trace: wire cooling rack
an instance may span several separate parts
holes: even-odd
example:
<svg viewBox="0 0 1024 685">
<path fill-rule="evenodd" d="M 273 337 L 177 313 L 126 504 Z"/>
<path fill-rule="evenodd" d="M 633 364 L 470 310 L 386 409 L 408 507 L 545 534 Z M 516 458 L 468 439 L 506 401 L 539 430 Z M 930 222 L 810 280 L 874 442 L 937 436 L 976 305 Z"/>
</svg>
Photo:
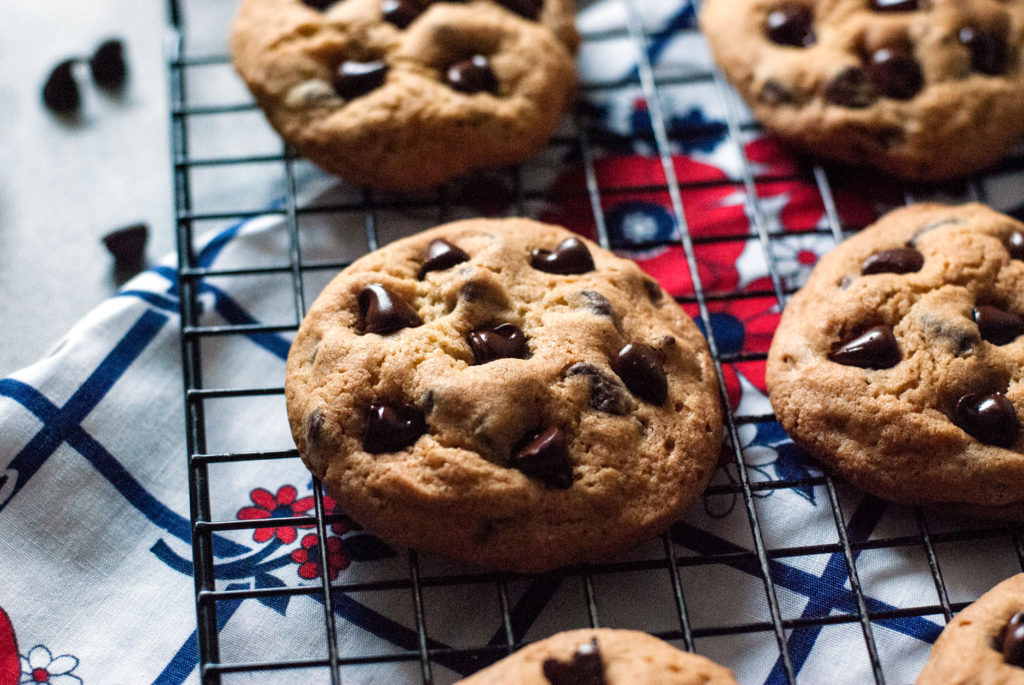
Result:
<svg viewBox="0 0 1024 685">
<path fill-rule="evenodd" d="M 295 450 L 209 451 L 207 402 L 227 398 L 245 403 L 283 394 L 282 386 L 230 388 L 203 383 L 203 344 L 223 338 L 295 332 L 308 300 L 307 276 L 333 274 L 352 260 L 303 260 L 303 218 L 360 215 L 367 251 L 387 242 L 384 214 L 396 208 L 424 212 L 437 223 L 455 215 L 454 205 L 466 189 L 457 184 L 426 194 L 397 198 L 354 189 L 334 204 L 305 205 L 297 190 L 309 166 L 285 147 L 225 151 L 216 135 L 196 135 L 217 121 L 214 131 L 230 131 L 234 120 L 262 117 L 232 74 L 222 42 L 194 40 L 195 26 L 226 36 L 229 10 L 212 0 L 169 0 L 172 35 L 168 49 L 188 455 L 200 672 L 202 683 L 237 682 L 236 676 L 257 673 L 273 682 L 290 682 L 295 669 L 313 669 L 316 682 L 347 683 L 346 667 L 417 664 L 416 679 L 424 683 L 452 682 L 451 672 L 466 672 L 490 663 L 524 644 L 529 618 L 517 610 L 510 588 L 517 578 L 503 574 L 427 572 L 415 552 L 408 552 L 405 578 L 330 581 L 327 546 L 319 547 L 319 583 L 313 586 L 225 589 L 215 579 L 213 539 L 217 532 L 257 529 L 259 521 L 218 520 L 209 469 L 212 464 L 297 460 Z M 683 648 L 707 654 L 735 668 L 737 652 L 754 643 L 774 661 L 768 682 L 822 682 L 803 669 L 817 637 L 829 631 L 856 631 L 867 673 L 878 683 L 910 681 L 928 651 L 920 649 L 910 667 L 886 649 L 878 633 L 926 616 L 939 626 L 978 595 L 977 585 L 950 582 L 971 573 L 943 564 L 944 550 L 982 545 L 978 565 L 996 579 L 1024 567 L 1024 548 L 1017 528 L 983 523 L 947 525 L 921 509 L 901 508 L 894 515 L 904 525 L 893 533 L 873 531 L 872 502 L 814 468 L 767 471 L 751 463 L 743 433 L 775 421 L 769 413 L 733 407 L 726 415 L 727 454 L 708 495 L 731 501 L 749 544 L 724 543 L 693 528 L 675 526 L 643 557 L 559 571 L 553 577 L 578 583 L 579 613 L 590 626 L 615 624 L 600 599 L 601 587 L 641 575 L 663 585 L 662 601 L 671 606 L 672 625 L 647 630 Z M 780 170 L 754 161 L 746 144 L 759 132 L 716 69 L 663 69 L 654 63 L 669 30 L 701 40 L 684 1 L 663 3 L 677 9 L 671 26 L 646 26 L 638 0 L 622 0 L 612 13 L 621 23 L 584 34 L 583 51 L 601 51 L 612 45 L 634 50 L 636 65 L 627 76 L 583 83 L 580 103 L 550 147 L 576 160 L 583 176 L 569 200 L 588 217 L 583 222 L 604 247 L 638 250 L 682 249 L 680 264 L 693 288 L 677 298 L 703 327 L 721 379 L 732 369 L 765 360 L 766 350 L 724 347 L 715 325 L 716 312 L 734 304 L 767 299 L 779 310 L 796 287 L 780 270 L 777 246 L 796 236 L 838 241 L 864 225 L 844 215 L 836 196 L 857 179 L 852 171 L 808 162 Z M 323 604 L 322 657 L 242 662 L 221 657 L 221 630 L 227 608 L 244 600 L 313 595 Z M 408 592 L 415 629 L 412 641 L 399 651 L 355 654 L 338 645 L 339 593 Z M 241 279 L 268 275 L 288 284 L 295 320 L 280 325 L 251 322 L 222 325 L 203 324 L 200 296 L 211 279 Z M 426 593 L 440 587 L 492 586 L 501 612 L 498 635 L 453 648 L 436 642 L 427 629 Z M 268 261 L 221 270 L 201 263 L 194 248 L 196 236 L 214 225 L 267 214 L 280 217 L 288 227 L 288 247 Z M 819 497 L 835 533 L 820 541 L 778 539 L 761 506 L 764 497 L 784 491 Z M 698 258 L 701 248 L 731 242 L 741 242 L 766 262 L 768 278 L 757 287 L 714 291 Z M 606 210 L 609 197 L 658 197 L 678 230 L 670 238 L 622 243 Z M 918 579 L 929 580 L 930 592 L 884 603 L 874 599 L 862 579 L 872 554 L 919 554 Z M 709 235 L 693 230 L 694 193 L 711 187 L 741 196 L 746 229 L 740 234 Z M 758 582 L 764 609 L 758 617 L 728 615 L 729 607 L 701 607 L 701 584 L 724 582 L 729 569 L 741 571 Z M 886 192 L 901 204 L 925 197 L 987 200 L 990 189 L 1009 173 L 1024 169 L 1024 160 L 1017 155 L 992 172 L 951 187 L 899 187 L 886 180 Z M 770 209 L 768 187 L 797 179 L 812 192 L 824 218 L 796 230 L 782 230 Z M 504 196 L 503 213 L 537 216 L 552 198 L 550 189 L 531 186 L 534 169 L 512 168 L 484 192 Z M 676 151 L 696 149 L 708 134 L 723 136 L 737 164 L 721 178 L 681 178 Z M 644 120 L 627 134 L 611 133 L 593 123 L 592 110 L 605 94 L 629 93 Z M 808 595 L 802 611 L 790 607 L 804 560 L 829 559 L 814 577 L 838 576 L 842 599 Z M 610 182 L 599 170 L 601 156 L 622 146 L 641 151 L 649 165 L 641 180 Z M 678 123 L 666 104 L 674 94 L 697 91 L 714 102 L 721 120 Z M 314 483 L 315 515 L 277 519 L 277 525 L 313 526 L 322 541 L 341 515 L 326 512 L 325 496 Z M 249 182 L 242 170 L 273 169 L 274 183 Z M 228 87 L 195 88 L 215 75 L 228 81 Z M 216 195 L 240 204 L 212 207 L 206 200 Z M 268 207 L 267 200 L 280 190 L 283 200 Z M 721 380 L 723 399 L 731 391 Z"/>
</svg>

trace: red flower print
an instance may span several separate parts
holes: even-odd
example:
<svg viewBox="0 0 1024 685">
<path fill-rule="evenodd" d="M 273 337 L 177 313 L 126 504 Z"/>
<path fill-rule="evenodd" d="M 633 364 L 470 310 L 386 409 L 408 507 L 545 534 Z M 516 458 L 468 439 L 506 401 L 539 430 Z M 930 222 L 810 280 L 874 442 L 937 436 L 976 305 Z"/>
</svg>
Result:
<svg viewBox="0 0 1024 685">
<path fill-rule="evenodd" d="M 345 517 L 341 520 L 330 523 L 330 531 L 338 535 L 355 530 L 359 530 L 359 527 L 349 517 L 345 516 L 342 510 L 330 496 L 324 494 L 323 501 L 323 506 L 325 515 L 341 515 Z M 311 528 L 316 526 L 302 526 L 305 528 Z"/>
<path fill-rule="evenodd" d="M 314 579 L 320 574 L 320 550 L 318 534 L 308 534 L 303 537 L 300 548 L 293 550 L 290 556 L 291 560 L 299 565 L 298 570 L 299 577 L 309 580 Z M 335 580 L 340 572 L 348 567 L 350 561 L 345 552 L 343 541 L 340 537 L 329 536 L 327 540 L 327 555 L 330 581 Z"/>
<path fill-rule="evenodd" d="M 277 492 L 276 496 L 261 487 L 251 491 L 250 497 L 255 506 L 246 506 L 238 511 L 237 518 L 243 520 L 252 520 L 280 518 L 305 515 L 314 507 L 314 501 L 312 496 L 296 499 L 297 489 L 290 485 L 284 485 Z M 253 534 L 254 541 L 263 543 L 276 536 L 283 544 L 291 544 L 298 537 L 294 526 L 279 526 L 277 527 L 265 527 L 256 529 Z"/>
</svg>

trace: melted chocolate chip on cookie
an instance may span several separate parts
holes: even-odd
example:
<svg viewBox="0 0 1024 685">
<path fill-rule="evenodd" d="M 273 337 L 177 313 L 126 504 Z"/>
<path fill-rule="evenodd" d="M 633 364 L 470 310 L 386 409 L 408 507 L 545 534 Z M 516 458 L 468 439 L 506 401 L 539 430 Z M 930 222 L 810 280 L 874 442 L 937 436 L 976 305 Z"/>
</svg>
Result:
<svg viewBox="0 0 1024 685">
<path fill-rule="evenodd" d="M 922 268 L 924 261 L 924 255 L 915 248 L 905 247 L 880 251 L 870 256 L 861 265 L 861 275 L 867 275 L 887 273 L 903 274 L 917 272 Z"/>
<path fill-rule="evenodd" d="M 545 272 L 565 275 L 572 274 L 579 274 L 594 270 L 595 266 L 587 246 L 577 239 L 572 237 L 564 240 L 553 250 L 537 249 L 533 250 L 530 261 L 531 266 L 536 269 Z"/>
<path fill-rule="evenodd" d="M 450 65 L 445 74 L 445 82 L 454 90 L 469 94 L 484 92 L 497 94 L 499 85 L 497 78 L 491 68 L 489 59 L 485 56 L 479 54 Z"/>
<path fill-rule="evenodd" d="M 436 239 L 430 242 L 425 253 L 423 262 L 418 275 L 421 280 L 426 273 L 432 271 L 445 270 L 470 259 L 469 255 L 461 249 L 444 239 Z"/>
<path fill-rule="evenodd" d="M 996 345 L 1004 345 L 1011 342 L 1024 332 L 1024 318 L 1012 312 L 1005 311 L 991 305 L 982 305 L 974 309 L 973 318 L 978 326 L 981 336 L 986 341 Z"/>
<path fill-rule="evenodd" d="M 845 343 L 829 355 L 829 359 L 834 362 L 843 365 L 869 369 L 884 369 L 891 368 L 899 363 L 901 357 L 897 341 L 891 328 L 886 326 L 875 326 Z"/>
<path fill-rule="evenodd" d="M 411 307 L 400 297 L 380 284 L 370 284 L 360 292 L 357 299 L 363 326 L 363 332 L 384 335 L 405 328 L 419 327 L 423 322 Z"/>
<path fill-rule="evenodd" d="M 543 6 L 543 0 L 498 0 L 498 2 L 515 13 L 528 19 L 536 20 Z"/>
<path fill-rule="evenodd" d="M 797 2 L 789 2 L 783 4 L 768 14 L 765 23 L 765 30 L 770 40 L 777 44 L 795 47 L 806 47 L 814 44 L 816 40 L 813 25 L 813 13 L 807 5 Z"/>
<path fill-rule="evenodd" d="M 1011 665 L 1024 668 L 1024 612 L 1017 612 L 1009 621 L 1004 629 L 1001 647 L 1004 662 Z"/>
<path fill-rule="evenodd" d="M 918 0 L 871 0 L 871 6 L 873 10 L 884 12 L 904 12 L 915 11 L 919 9 L 919 4 Z"/>
<path fill-rule="evenodd" d="M 667 398 L 668 384 L 661 357 L 657 350 L 643 343 L 630 343 L 623 347 L 611 362 L 612 368 L 634 395 L 654 405 L 662 405 Z"/>
<path fill-rule="evenodd" d="M 588 380 L 590 393 L 590 407 L 600 412 L 618 415 L 625 415 L 629 409 L 628 402 L 621 385 L 613 378 L 603 372 L 596 366 L 583 362 L 577 362 L 568 367 L 565 372 L 566 378 L 581 376 Z"/>
<path fill-rule="evenodd" d="M 1012 259 L 1024 260 L 1024 233 L 1017 231 L 1009 236 L 1006 247 L 1009 252 Z"/>
<path fill-rule="evenodd" d="M 335 4 L 338 0 L 301 0 L 304 4 L 314 9 L 321 11 L 328 9 L 331 5 Z"/>
<path fill-rule="evenodd" d="M 862 68 L 855 66 L 845 66 L 827 83 L 825 91 L 825 97 L 828 102 L 843 107 L 854 109 L 866 108 L 876 101 L 879 93 Z"/>
<path fill-rule="evenodd" d="M 333 81 L 333 85 L 338 95 L 348 100 L 362 96 L 378 88 L 384 84 L 388 71 L 388 66 L 382 61 L 361 62 L 351 61 L 344 61 L 338 66 Z"/>
<path fill-rule="evenodd" d="M 1020 426 L 1013 404 L 1001 392 L 982 396 L 971 393 L 963 396 L 957 401 L 954 414 L 954 422 L 965 431 L 982 442 L 1002 447 L 1011 447 L 1016 441 Z"/>
<path fill-rule="evenodd" d="M 541 666 L 545 677 L 551 685 L 605 685 L 606 681 L 604 673 L 604 668 L 596 638 L 590 642 L 581 644 L 567 662 L 552 658 L 545 660 Z"/>
<path fill-rule="evenodd" d="M 566 436 L 562 430 L 556 427 L 552 427 L 529 438 L 517 449 L 509 462 L 509 466 L 518 470 L 530 477 L 540 480 L 551 489 L 568 489 L 572 484 L 572 464 L 568 451 Z"/>
<path fill-rule="evenodd" d="M 381 5 L 381 10 L 384 20 L 402 29 L 406 28 L 423 12 L 423 7 L 421 3 L 416 0 L 382 0 Z"/>
<path fill-rule="evenodd" d="M 473 353 L 475 364 L 485 364 L 503 358 L 513 358 L 524 359 L 530 354 L 523 331 L 515 325 L 505 323 L 490 329 L 484 329 L 473 331 L 467 336 L 467 340 Z"/>
<path fill-rule="evenodd" d="M 376 454 L 398 451 L 413 444 L 427 429 L 423 413 L 414 406 L 406 404 L 389 405 L 383 404 L 375 404 L 370 407 L 362 448 L 367 452 Z"/>
<path fill-rule="evenodd" d="M 924 78 L 919 64 L 912 54 L 908 51 L 896 48 L 881 48 L 870 54 L 869 69 L 871 77 L 880 92 L 887 97 L 900 100 L 907 100 L 913 98 L 922 88 L 924 84 Z"/>
<path fill-rule="evenodd" d="M 1006 73 L 1008 61 L 1008 50 L 1005 40 L 993 32 L 966 25 L 958 32 L 958 39 L 969 51 L 971 55 L 972 68 L 976 71 L 989 75 L 998 75 Z"/>
</svg>

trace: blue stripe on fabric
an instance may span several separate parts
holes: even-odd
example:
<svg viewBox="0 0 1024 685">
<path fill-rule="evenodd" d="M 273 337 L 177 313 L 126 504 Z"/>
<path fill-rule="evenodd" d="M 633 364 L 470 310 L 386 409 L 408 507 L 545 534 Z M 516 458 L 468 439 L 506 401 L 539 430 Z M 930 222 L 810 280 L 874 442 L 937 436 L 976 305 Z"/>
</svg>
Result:
<svg viewBox="0 0 1024 685">
<path fill-rule="evenodd" d="M 170 297 L 161 294 L 142 290 L 125 290 L 117 293 L 114 297 L 127 297 L 136 298 L 156 308 L 170 312 L 176 315 L 179 313 L 179 299 Z"/>
</svg>

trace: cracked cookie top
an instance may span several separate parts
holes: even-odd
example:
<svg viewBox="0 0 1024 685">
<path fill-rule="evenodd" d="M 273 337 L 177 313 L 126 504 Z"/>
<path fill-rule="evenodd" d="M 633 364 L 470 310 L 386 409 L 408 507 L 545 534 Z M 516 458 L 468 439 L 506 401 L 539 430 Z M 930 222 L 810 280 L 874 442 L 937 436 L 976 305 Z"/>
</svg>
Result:
<svg viewBox="0 0 1024 685">
<path fill-rule="evenodd" d="M 517 163 L 545 145 L 575 91 L 574 52 L 578 41 L 571 0 L 334 0 L 243 0 L 232 28 L 231 47 L 234 64 L 277 132 L 299 152 L 326 170 L 354 182 L 381 188 L 405 190 L 430 187 L 476 167 Z"/>
<path fill-rule="evenodd" d="M 923 204 L 896 210 L 822 257 L 805 286 L 787 304 L 768 356 L 767 381 L 771 402 L 784 428 L 799 445 L 868 492 L 903 503 L 955 504 L 980 514 L 1017 517 L 1024 515 L 1024 441 L 1019 420 L 1024 408 L 1024 224 L 978 204 L 958 206 Z"/>
<path fill-rule="evenodd" d="M 901 177 L 929 181 L 965 175 L 995 162 L 1024 132 L 1024 75 L 1021 62 L 1024 3 L 1001 0 L 707 0 L 701 22 L 718 63 L 756 115 L 768 128 L 814 154 L 856 164 L 875 166 Z"/>
<path fill-rule="evenodd" d="M 353 519 L 390 540 L 494 568 L 535 572 L 582 560 L 593 560 L 662 531 L 703 490 L 716 462 L 721 440 L 721 419 L 715 373 L 703 337 L 677 304 L 635 265 L 562 228 L 522 219 L 461 221 L 395 242 L 354 262 L 327 286 L 308 312 L 293 343 L 287 364 L 286 397 L 292 433 L 303 460 Z"/>
</svg>

